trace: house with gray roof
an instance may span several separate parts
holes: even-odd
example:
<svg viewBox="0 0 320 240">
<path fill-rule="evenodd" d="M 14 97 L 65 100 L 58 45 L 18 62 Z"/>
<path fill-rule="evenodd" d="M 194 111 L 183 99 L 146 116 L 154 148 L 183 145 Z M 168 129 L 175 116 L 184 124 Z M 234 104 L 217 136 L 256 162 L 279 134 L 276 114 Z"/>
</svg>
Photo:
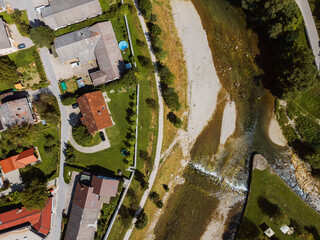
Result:
<svg viewBox="0 0 320 240">
<path fill-rule="evenodd" d="M 49 0 L 49 5 L 41 9 L 41 16 L 44 23 L 50 27 L 55 30 L 81 21 L 86 20 L 85 19 L 94 17 L 103 13 L 100 4 L 98 0 Z"/>
<path fill-rule="evenodd" d="M 9 54 L 15 51 L 15 49 L 13 46 L 13 40 L 11 37 L 9 29 L 8 24 L 3 21 L 1 17 L 0 19 L 0 56 Z"/>
<path fill-rule="evenodd" d="M 72 206 L 71 210 L 64 240 L 75 240 L 73 239 L 83 240 L 94 239 L 94 236 L 97 229 L 97 224 L 100 216 L 100 212 L 103 203 L 109 204 L 110 198 L 116 196 L 118 190 L 119 180 L 111 178 L 100 176 L 92 175 L 85 173 L 81 173 L 79 181 L 76 182 L 76 186 L 72 202 Z"/>
<path fill-rule="evenodd" d="M 110 21 L 106 21 L 69 33 L 56 38 L 54 44 L 57 54 L 62 63 L 68 63 L 77 61 L 82 65 L 94 61 L 96 61 L 99 68 L 100 69 L 89 73 L 94 86 L 98 86 L 110 81 L 120 78 L 120 76 L 125 69 L 125 65 L 122 57 L 112 25 Z"/>
<path fill-rule="evenodd" d="M 31 105 L 27 98 L 25 97 L 23 98 L 8 101 L 3 103 L 1 101 L 0 106 L 0 131 L 12 126 L 17 125 L 24 123 L 30 124 L 34 124 L 35 122 L 32 112 Z"/>
</svg>

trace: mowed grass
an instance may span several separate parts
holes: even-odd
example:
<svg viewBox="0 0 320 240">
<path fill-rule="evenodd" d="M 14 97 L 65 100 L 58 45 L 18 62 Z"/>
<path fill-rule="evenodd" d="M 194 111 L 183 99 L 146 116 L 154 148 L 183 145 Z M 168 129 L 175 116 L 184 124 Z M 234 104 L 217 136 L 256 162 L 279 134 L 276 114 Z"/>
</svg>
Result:
<svg viewBox="0 0 320 240">
<path fill-rule="evenodd" d="M 32 53 L 35 49 L 35 47 L 32 47 L 32 48 L 21 50 L 18 51 L 10 54 L 8 56 L 11 60 L 15 62 L 15 63 L 18 68 L 23 66 L 28 65 L 34 62 L 35 61 Z"/>
<path fill-rule="evenodd" d="M 278 175 L 272 173 L 268 170 L 261 171 L 256 169 L 252 173 L 251 186 L 247 206 L 245 211 L 244 218 L 247 218 L 257 226 L 265 222 L 274 231 L 276 236 L 280 239 L 306 239 L 298 235 L 305 227 L 309 228 L 314 227 L 318 233 L 314 234 L 315 239 L 319 239 L 320 227 L 320 214 L 318 213 L 310 207 L 303 201 L 280 179 Z M 287 225 L 291 227 L 293 222 L 295 222 L 295 234 L 290 236 L 284 234 L 279 230 L 283 223 L 277 223 L 277 221 L 273 220 L 262 212 L 258 205 L 258 199 L 260 196 L 264 197 L 274 204 L 277 204 L 281 211 L 283 222 L 287 222 Z M 248 230 L 248 226 L 242 223 L 241 226 L 241 230 Z"/>
<path fill-rule="evenodd" d="M 311 114 L 315 117 L 319 119 L 320 119 L 320 103 L 319 105 L 320 99 L 320 83 L 319 83 L 314 86 L 300 93 L 300 94 L 296 99 L 295 103 L 299 105 L 305 110 Z"/>
<path fill-rule="evenodd" d="M 154 231 L 156 239 L 200 239 L 211 219 L 213 213 L 219 204 L 219 200 L 213 197 L 213 193 L 217 191 L 219 187 L 205 177 L 190 169 L 187 169 L 183 176 L 184 176 L 186 182 L 182 185 L 175 186 L 174 192 L 170 197 L 164 210 L 164 211 L 157 224 Z"/>
<path fill-rule="evenodd" d="M 124 169 L 126 169 L 121 152 L 124 146 L 123 141 L 125 138 L 127 130 L 129 126 L 128 122 L 126 120 L 126 110 L 129 106 L 129 96 L 133 90 L 125 92 L 119 93 L 108 93 L 108 97 L 112 100 L 108 103 L 108 107 L 115 125 L 111 127 L 106 129 L 107 136 L 110 142 L 111 147 L 102 151 L 90 154 L 75 151 L 76 158 L 78 162 L 88 167 L 99 166 L 114 172 L 116 174 L 119 169 L 125 176 L 129 176 L 129 173 Z"/>
<path fill-rule="evenodd" d="M 9 24 L 9 25 L 14 24 L 14 20 L 12 19 L 11 14 L 9 14 L 5 11 L 0 13 L 0 17 L 3 18 L 4 21 Z M 29 24 L 29 22 L 27 14 L 25 10 L 22 11 L 22 16 L 21 18 L 22 22 L 27 22 L 25 23 Z"/>
</svg>

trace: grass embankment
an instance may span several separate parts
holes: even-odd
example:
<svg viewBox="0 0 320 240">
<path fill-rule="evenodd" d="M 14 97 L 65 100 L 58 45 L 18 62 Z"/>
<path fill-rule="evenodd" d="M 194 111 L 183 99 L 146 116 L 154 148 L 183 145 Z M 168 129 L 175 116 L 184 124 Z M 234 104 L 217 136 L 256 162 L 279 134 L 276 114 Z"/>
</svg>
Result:
<svg viewBox="0 0 320 240">
<path fill-rule="evenodd" d="M 267 169 L 263 171 L 257 170 L 252 171 L 251 187 L 243 221 L 242 221 L 237 239 L 259 239 L 259 235 L 263 236 L 263 232 L 258 226 L 264 223 L 271 227 L 278 239 L 307 239 L 306 236 L 300 236 L 301 233 L 306 234 L 308 231 L 313 234 L 314 239 L 319 239 L 320 227 L 320 215 L 299 198 L 276 174 L 273 174 Z M 264 199 L 265 205 L 268 201 L 277 206 L 275 209 L 279 209 L 280 215 L 272 218 L 261 209 L 268 206 L 261 205 L 261 199 Z M 287 224 L 290 227 L 294 227 L 294 235 L 286 235 L 281 232 L 280 228 L 283 224 Z M 307 232 L 302 231 L 307 229 Z"/>
<path fill-rule="evenodd" d="M 159 1 L 154 1 L 152 5 L 153 13 L 157 15 L 157 19 L 156 24 L 160 27 L 162 31 L 159 37 L 164 43 L 162 47 L 167 53 L 167 57 L 163 60 L 162 60 L 165 65 L 167 65 L 170 70 L 175 76 L 174 84 L 171 86 L 177 91 L 180 100 L 181 106 L 180 110 L 175 113 L 180 119 L 185 111 L 188 111 L 187 92 L 188 85 L 186 65 L 185 64 L 183 54 L 183 47 L 181 43 L 177 32 L 172 14 L 170 2 L 169 0 L 157 0 Z M 168 120 L 166 116 L 171 111 L 165 104 L 164 111 L 164 126 L 163 149 L 164 152 L 167 149 L 177 132 L 177 128 Z M 187 126 L 187 118 L 184 118 L 184 126 Z"/>
<path fill-rule="evenodd" d="M 128 22 L 134 51 L 136 57 L 135 59 L 139 70 L 140 88 L 139 118 L 138 137 L 138 151 L 146 151 L 149 157 L 150 161 L 147 161 L 138 155 L 137 164 L 137 168 L 140 174 L 131 182 L 130 191 L 134 191 L 134 197 L 125 198 L 122 209 L 132 209 L 133 212 L 138 209 L 138 205 L 144 191 L 141 186 L 144 181 L 147 181 L 148 175 L 152 169 L 156 149 L 158 128 L 158 109 L 152 109 L 147 105 L 146 100 L 148 98 L 152 98 L 157 101 L 156 83 L 152 69 L 146 68 L 142 66 L 136 56 L 144 56 L 150 59 L 150 56 L 142 29 L 135 8 L 133 8 L 133 12 L 127 15 Z M 121 211 L 115 222 L 108 239 L 122 239 L 124 236 L 131 223 L 131 219 L 130 215 L 126 215 L 124 211 Z M 133 1 L 128 1 L 126 2 L 133 5 Z M 137 43 L 141 43 L 138 47 Z"/>
</svg>

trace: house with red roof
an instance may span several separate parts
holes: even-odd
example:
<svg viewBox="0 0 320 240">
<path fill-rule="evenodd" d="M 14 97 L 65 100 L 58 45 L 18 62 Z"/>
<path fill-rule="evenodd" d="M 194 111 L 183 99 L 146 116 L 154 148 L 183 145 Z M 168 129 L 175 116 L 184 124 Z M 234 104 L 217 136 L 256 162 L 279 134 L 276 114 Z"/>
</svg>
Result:
<svg viewBox="0 0 320 240">
<path fill-rule="evenodd" d="M 14 232 L 17 232 L 20 236 L 22 231 L 26 228 L 40 236 L 44 237 L 49 234 L 51 227 L 52 200 L 52 198 L 49 198 L 46 203 L 45 208 L 40 210 L 28 210 L 24 207 L 6 212 L 0 214 L 0 239 L 2 239 L 2 236 L 14 235 Z M 30 234 L 29 231 L 25 231 L 25 235 Z M 11 239 L 21 239 L 16 237 Z"/>
<path fill-rule="evenodd" d="M 8 179 L 11 183 L 19 183 L 21 182 L 19 169 L 25 167 L 30 164 L 33 164 L 39 161 L 38 157 L 35 155 L 35 151 L 39 157 L 40 156 L 36 148 L 31 148 L 18 154 L 10 157 L 6 159 L 0 161 L 0 168 L 2 176 L 4 179 Z"/>
<path fill-rule="evenodd" d="M 94 134 L 96 131 L 113 126 L 113 123 L 108 109 L 105 100 L 101 91 L 97 91 L 93 92 L 87 93 L 77 98 L 77 100 L 82 116 L 80 120 L 82 124 L 85 125 L 89 133 Z"/>
</svg>

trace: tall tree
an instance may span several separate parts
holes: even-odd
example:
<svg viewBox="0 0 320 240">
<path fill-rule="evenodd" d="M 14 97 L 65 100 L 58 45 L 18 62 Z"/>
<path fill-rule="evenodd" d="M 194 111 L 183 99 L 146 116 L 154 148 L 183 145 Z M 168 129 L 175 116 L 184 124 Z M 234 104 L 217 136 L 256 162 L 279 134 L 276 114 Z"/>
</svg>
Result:
<svg viewBox="0 0 320 240">
<path fill-rule="evenodd" d="M 1 88 L 3 86 L 3 89 L 0 88 L 0 90 L 5 90 L 5 88 L 4 86 L 9 87 L 13 86 L 14 84 L 18 79 L 18 75 L 17 68 L 14 61 L 13 61 L 7 56 L 2 56 L 4 57 L 0 57 L 0 84 Z"/>
<path fill-rule="evenodd" d="M 33 42 L 39 47 L 50 47 L 50 45 L 54 40 L 55 37 L 54 30 L 47 26 L 42 26 L 42 25 L 35 28 L 32 28 L 30 31 L 30 37 Z"/>
</svg>

